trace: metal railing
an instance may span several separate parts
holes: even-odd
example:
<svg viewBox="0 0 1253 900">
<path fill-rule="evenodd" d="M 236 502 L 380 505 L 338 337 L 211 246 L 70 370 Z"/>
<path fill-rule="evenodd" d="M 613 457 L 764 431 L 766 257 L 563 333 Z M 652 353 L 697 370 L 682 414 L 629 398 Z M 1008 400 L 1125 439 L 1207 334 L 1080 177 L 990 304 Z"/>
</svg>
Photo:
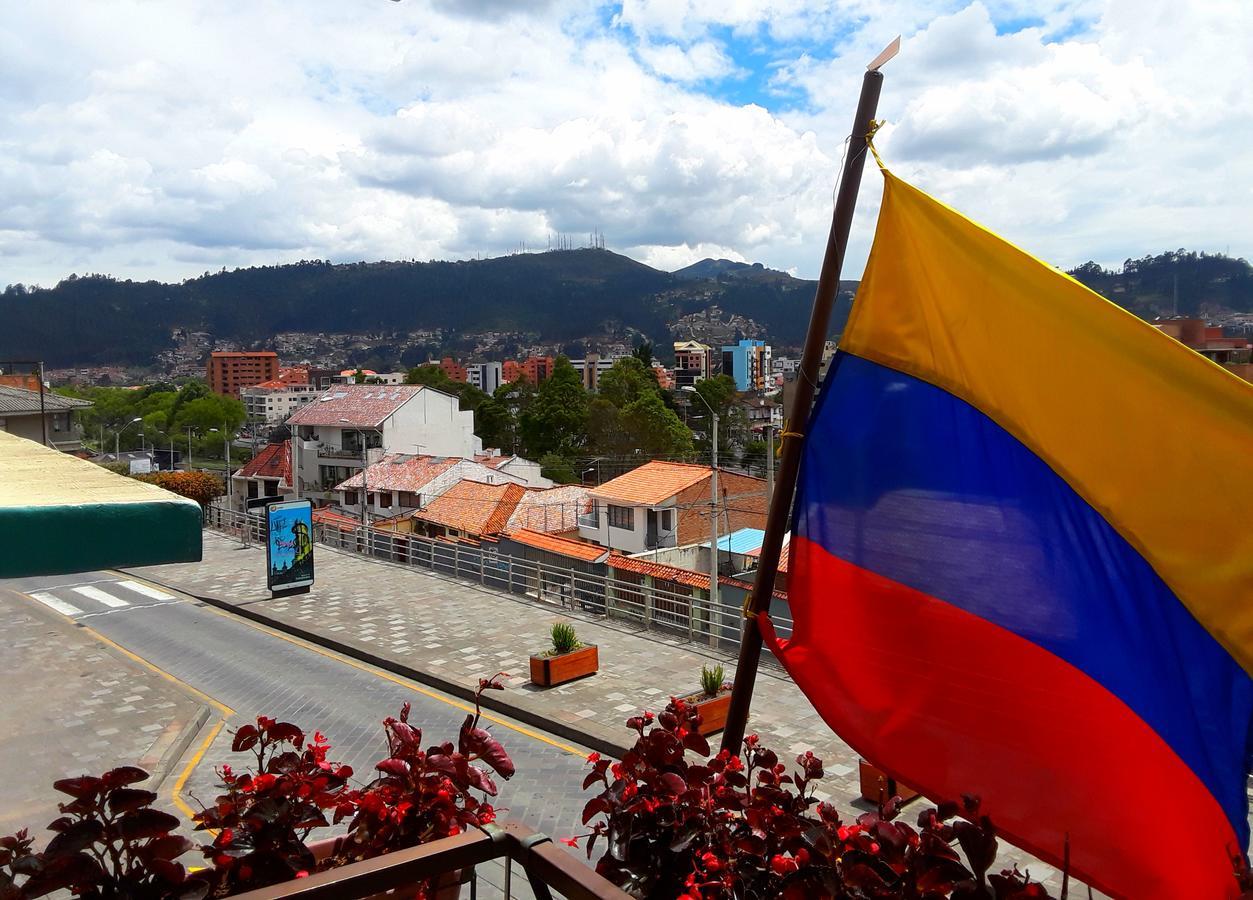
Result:
<svg viewBox="0 0 1253 900">
<path fill-rule="evenodd" d="M 505 865 L 503 897 L 512 898 L 512 863 L 520 863 L 526 882 L 525 893 L 547 900 L 556 893 L 571 900 L 628 900 L 629 896 L 574 856 L 554 844 L 550 838 L 519 823 L 508 821 L 443 839 L 238 895 L 236 900 L 276 900 L 299 897 L 303 900 L 355 900 L 399 889 L 412 889 L 428 880 L 449 873 L 461 872 L 461 880 L 466 882 L 466 871 L 489 861 L 501 859 Z M 471 880 L 471 897 L 475 895 L 476 882 Z M 397 896 L 407 896 L 406 891 L 400 890 Z"/>
<path fill-rule="evenodd" d="M 320 444 L 316 451 L 316 455 L 328 458 L 348 459 L 360 461 L 362 456 L 362 451 L 359 449 L 337 447 L 327 444 Z"/>
<path fill-rule="evenodd" d="M 471 544 L 446 541 L 369 527 L 314 523 L 314 540 L 324 545 L 394 563 L 424 569 L 549 606 L 666 633 L 732 652 L 739 646 L 743 600 L 752 586 L 745 582 L 742 588 L 723 582 L 720 586 L 721 602 L 714 606 L 705 590 L 666 579 L 615 569 L 616 575 L 603 574 L 540 562 L 509 554 L 496 543 Z M 212 504 L 205 511 L 206 526 L 264 546 L 264 520 L 259 514 L 248 515 Z M 780 637 L 791 637 L 792 621 L 777 602 L 771 616 Z"/>
</svg>

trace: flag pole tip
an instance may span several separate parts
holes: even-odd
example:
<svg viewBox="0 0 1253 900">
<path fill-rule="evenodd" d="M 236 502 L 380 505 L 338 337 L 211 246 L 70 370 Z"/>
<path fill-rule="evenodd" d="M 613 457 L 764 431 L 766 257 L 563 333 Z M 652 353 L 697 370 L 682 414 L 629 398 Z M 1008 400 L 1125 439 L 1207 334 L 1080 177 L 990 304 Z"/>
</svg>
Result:
<svg viewBox="0 0 1253 900">
<path fill-rule="evenodd" d="M 867 71 L 877 71 L 885 64 L 897 55 L 900 49 L 901 38 L 899 35 L 894 39 L 875 58 L 867 67 Z"/>
</svg>

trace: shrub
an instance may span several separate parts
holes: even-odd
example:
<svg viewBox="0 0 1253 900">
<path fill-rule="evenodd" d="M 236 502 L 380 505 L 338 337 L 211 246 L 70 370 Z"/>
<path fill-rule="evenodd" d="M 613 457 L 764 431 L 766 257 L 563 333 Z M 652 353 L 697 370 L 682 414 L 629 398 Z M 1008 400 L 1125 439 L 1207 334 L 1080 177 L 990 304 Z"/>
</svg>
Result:
<svg viewBox="0 0 1253 900">
<path fill-rule="evenodd" d="M 505 748 L 480 726 L 479 698 L 485 689 L 504 689 L 499 680 L 502 673 L 490 679 L 481 679 L 476 696 L 476 710 L 463 721 L 455 748 L 451 741 L 421 749 L 422 732 L 408 724 L 409 704 L 403 706 L 399 719 L 389 717 L 384 723 L 390 756 L 376 766 L 379 776 L 360 791 L 353 792 L 348 798 L 356 810 L 339 852 L 345 860 L 365 859 L 457 834 L 474 827 L 486 825 L 495 820 L 495 809 L 485 798 L 497 796 L 498 790 L 491 773 L 508 780 L 516 770 Z M 476 798 L 474 791 L 484 794 L 484 799 Z"/>
<path fill-rule="evenodd" d="M 708 756 L 708 744 L 695 728 L 695 711 L 681 701 L 673 700 L 661 714 L 632 717 L 626 724 L 638 733 L 634 746 L 617 764 L 593 754 L 584 788 L 599 784 L 601 789 L 585 806 L 583 823 L 597 819 L 586 839 L 589 859 L 600 837 L 607 845 L 596 871 L 635 896 L 714 900 L 737 898 L 914 898 L 987 897 L 1002 900 L 1049 897 L 1045 891 L 1015 869 L 989 875 L 998 848 L 994 829 L 974 798 L 965 799 L 959 821 L 957 803 L 922 811 L 916 828 L 895 821 L 901 798 L 886 799 L 878 811 L 864 814 L 846 825 L 835 809 L 813 797 L 814 783 L 823 776 L 822 761 L 809 752 L 797 757 L 792 772 L 753 735 L 745 739 L 740 756 L 723 751 L 701 763 L 688 762 L 687 751 Z M 952 845 L 961 846 L 966 862 Z"/>
<path fill-rule="evenodd" d="M 711 666 L 702 665 L 701 673 L 701 683 L 704 694 L 709 697 L 716 697 L 725 686 L 725 671 L 723 665 L 718 664 Z"/>
<path fill-rule="evenodd" d="M 328 743 L 316 732 L 310 742 L 296 725 L 264 717 L 234 732 L 232 750 L 252 753 L 256 768 L 236 774 L 228 765 L 217 770 L 225 792 L 194 817 L 197 830 L 216 830 L 212 843 L 200 847 L 213 869 L 191 877 L 175 859 L 194 847 L 191 841 L 172 833 L 181 824 L 177 818 L 150 807 L 157 794 L 129 786 L 149 777 L 141 768 L 121 767 L 98 777 L 87 776 L 59 781 L 53 787 L 73 798 L 49 828 L 57 833 L 43 852 L 35 852 L 28 830 L 0 838 L 0 900 L 30 900 L 61 889 L 94 900 L 200 900 L 211 891 L 215 897 L 230 895 L 450 836 L 495 821 L 495 808 L 485 799 L 498 793 L 491 774 L 508 779 L 515 767 L 502 745 L 480 726 L 479 699 L 485 689 L 502 689 L 501 674 L 479 682 L 474 713 L 462 723 L 456 747 L 450 741 L 420 749 L 421 731 L 408 724 L 409 705 L 384 722 L 389 756 L 375 766 L 380 775 L 361 789 L 349 790 L 350 767 L 327 761 Z M 307 843 L 315 830 L 327 826 L 330 810 L 335 824 L 350 819 L 348 834 L 336 840 L 327 856 L 316 860 Z M 430 894 L 431 883 L 405 895 L 420 900 Z"/>
<path fill-rule="evenodd" d="M 34 853 L 27 830 L 0 839 L 0 898 L 35 898 L 60 890 L 70 890 L 78 897 L 97 898 L 127 897 L 136 900 L 157 900 L 168 897 L 195 900 L 206 895 L 210 884 L 200 877 L 189 877 L 183 866 L 174 861 L 194 846 L 188 839 L 172 833 L 181 825 L 176 817 L 151 807 L 157 794 L 131 786 L 150 777 L 146 771 L 126 765 L 111 770 L 98 777 L 88 775 L 55 781 L 54 788 L 74 799 L 58 806 L 62 815 L 47 827 L 56 833 L 42 853 Z"/>
<path fill-rule="evenodd" d="M 162 471 L 134 476 L 139 480 L 149 483 L 196 501 L 203 507 L 217 497 L 222 496 L 224 492 L 223 481 L 210 473 L 198 471 Z"/>
<path fill-rule="evenodd" d="M 580 645 L 574 626 L 567 622 L 556 622 L 551 629 L 551 638 L 554 654 L 561 654 L 567 653 L 577 649 Z"/>
<path fill-rule="evenodd" d="M 305 843 L 313 829 L 329 825 L 325 811 L 334 809 L 337 823 L 355 809 L 346 796 L 347 779 L 352 775 L 351 767 L 326 762 L 329 746 L 319 732 L 307 745 L 304 732 L 295 725 L 260 716 L 254 725 L 244 725 L 233 734 L 232 751 L 254 753 L 256 769 L 236 774 L 229 765 L 217 770 L 224 791 L 211 806 L 195 815 L 196 829 L 216 831 L 213 842 L 201 848 L 214 867 L 215 892 L 219 895 L 251 890 L 291 879 L 316 870 L 317 862 Z"/>
</svg>

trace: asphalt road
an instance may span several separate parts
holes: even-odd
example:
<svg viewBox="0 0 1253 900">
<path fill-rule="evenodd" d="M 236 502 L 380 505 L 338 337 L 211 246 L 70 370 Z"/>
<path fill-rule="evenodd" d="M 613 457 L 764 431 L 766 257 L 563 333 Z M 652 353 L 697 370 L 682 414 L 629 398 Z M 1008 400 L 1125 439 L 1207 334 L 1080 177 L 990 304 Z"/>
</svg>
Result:
<svg viewBox="0 0 1253 900">
<path fill-rule="evenodd" d="M 359 779 L 369 779 L 374 764 L 386 756 L 381 719 L 396 714 L 405 701 L 412 705 L 411 723 L 423 728 L 426 743 L 455 740 L 467 706 L 455 698 L 204 605 L 191 598 L 111 571 L 80 574 L 0 581 L 0 589 L 15 592 L 47 616 L 91 630 L 117 647 L 203 694 L 213 708 L 207 728 L 192 743 L 178 770 L 187 772 L 175 802 L 194 807 L 215 797 L 213 768 L 227 762 L 239 767 L 246 759 L 230 752 L 230 730 L 262 714 L 293 722 L 308 731 L 322 730 L 332 745 L 331 757 L 352 765 Z M 501 785 L 501 816 L 516 819 L 558 839 L 581 833 L 580 815 L 587 796 L 580 789 L 588 751 L 498 716 L 485 714 L 484 721 L 512 755 L 518 775 Z M 226 722 L 206 744 L 214 723 Z"/>
</svg>

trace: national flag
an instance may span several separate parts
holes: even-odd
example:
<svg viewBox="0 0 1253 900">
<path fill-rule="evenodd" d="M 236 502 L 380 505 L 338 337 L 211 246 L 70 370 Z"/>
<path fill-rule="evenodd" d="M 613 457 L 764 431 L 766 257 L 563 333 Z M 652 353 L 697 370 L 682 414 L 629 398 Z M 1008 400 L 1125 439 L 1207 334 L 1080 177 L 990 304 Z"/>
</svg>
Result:
<svg viewBox="0 0 1253 900">
<path fill-rule="evenodd" d="M 790 549 L 791 640 L 779 642 L 764 620 L 767 641 L 831 727 L 870 762 L 935 799 L 976 794 L 1004 837 L 1058 865 L 1069 835 L 1072 874 L 1113 895 L 1138 898 L 1235 897 L 1232 861 L 1248 844 L 1246 783 L 1253 705 L 1253 386 L 885 171 L 885 191 L 871 257 L 805 440 Z"/>
</svg>

